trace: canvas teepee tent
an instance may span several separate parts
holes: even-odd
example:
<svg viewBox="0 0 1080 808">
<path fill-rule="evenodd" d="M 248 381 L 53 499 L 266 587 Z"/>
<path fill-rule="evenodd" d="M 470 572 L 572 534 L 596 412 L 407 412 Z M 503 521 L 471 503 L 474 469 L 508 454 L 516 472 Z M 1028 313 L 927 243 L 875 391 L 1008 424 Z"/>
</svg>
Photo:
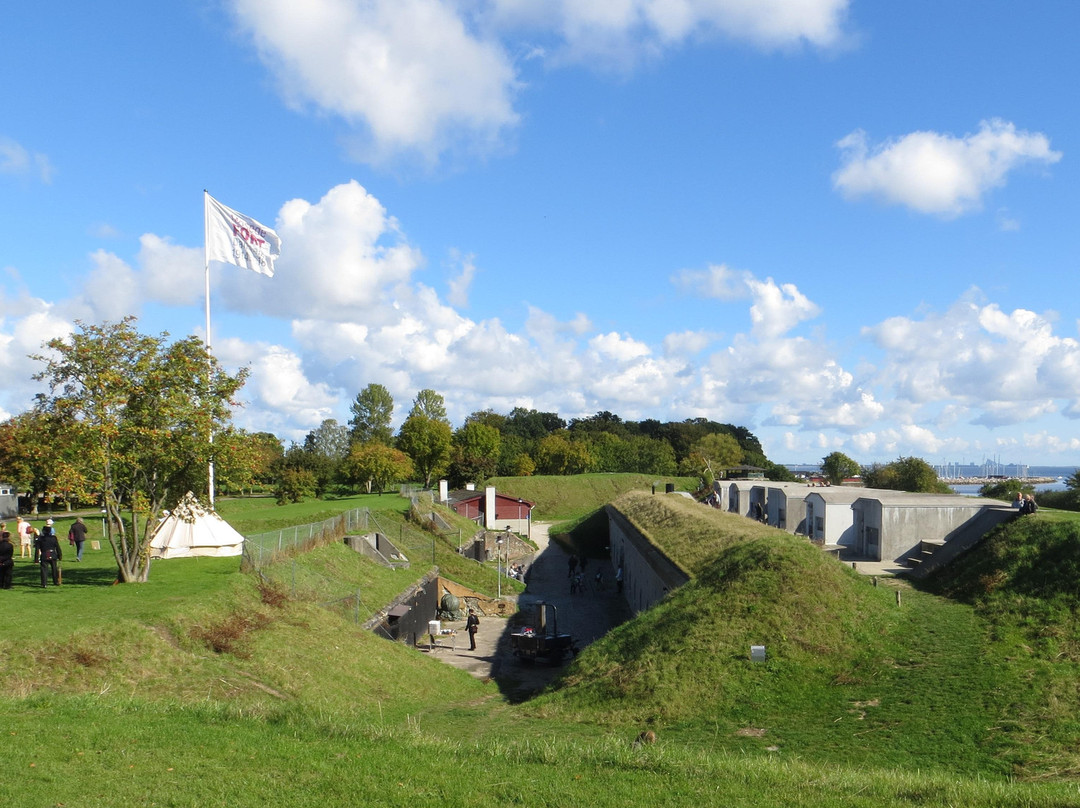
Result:
<svg viewBox="0 0 1080 808">
<path fill-rule="evenodd" d="M 241 555 L 244 538 L 215 512 L 203 507 L 192 493 L 188 492 L 173 511 L 159 523 L 151 540 L 151 557 L 163 559 L 199 556 L 223 557 Z"/>
</svg>

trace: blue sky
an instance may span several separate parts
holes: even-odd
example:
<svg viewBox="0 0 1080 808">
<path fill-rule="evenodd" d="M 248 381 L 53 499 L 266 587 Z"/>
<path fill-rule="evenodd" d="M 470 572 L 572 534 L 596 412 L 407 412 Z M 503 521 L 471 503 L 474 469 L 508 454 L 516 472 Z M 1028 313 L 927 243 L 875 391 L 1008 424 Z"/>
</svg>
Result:
<svg viewBox="0 0 1080 808">
<path fill-rule="evenodd" d="M 237 423 L 297 440 L 327 417 L 347 421 L 349 402 L 371 381 L 391 389 L 400 423 L 418 389 L 442 392 L 455 425 L 473 410 L 532 407 L 572 418 L 609 410 L 627 419 L 704 417 L 751 428 L 776 462 L 812 462 L 837 449 L 864 463 L 914 455 L 930 460 L 1080 465 L 1080 303 L 1075 279 L 1080 248 L 1080 114 L 1075 103 L 1080 5 L 1070 2 L 795 0 L 365 0 L 223 0 L 219 2 L 70 4 L 46 1 L 6 10 L 0 32 L 0 341 L 0 416 L 24 411 L 37 390 L 29 354 L 79 321 L 98 322 L 136 313 L 145 332 L 204 333 L 202 191 L 276 229 L 284 242 L 274 278 L 215 264 L 212 275 L 213 350 L 228 366 L 252 369 Z"/>
</svg>

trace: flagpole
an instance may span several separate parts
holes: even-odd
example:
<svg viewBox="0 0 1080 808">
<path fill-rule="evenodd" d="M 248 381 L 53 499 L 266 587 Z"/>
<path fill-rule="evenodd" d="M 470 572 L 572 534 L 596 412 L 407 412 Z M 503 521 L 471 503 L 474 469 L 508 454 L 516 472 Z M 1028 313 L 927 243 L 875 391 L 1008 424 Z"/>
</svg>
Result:
<svg viewBox="0 0 1080 808">
<path fill-rule="evenodd" d="M 212 376 L 211 344 L 210 285 L 209 232 L 209 196 L 208 191 L 204 189 L 204 255 L 205 277 L 205 313 L 206 321 L 205 340 L 209 369 Z M 214 478 L 213 443 L 213 425 L 211 419 L 209 438 L 211 446 L 211 454 L 208 464 L 208 499 L 210 507 L 214 507 L 215 482 Z"/>
</svg>

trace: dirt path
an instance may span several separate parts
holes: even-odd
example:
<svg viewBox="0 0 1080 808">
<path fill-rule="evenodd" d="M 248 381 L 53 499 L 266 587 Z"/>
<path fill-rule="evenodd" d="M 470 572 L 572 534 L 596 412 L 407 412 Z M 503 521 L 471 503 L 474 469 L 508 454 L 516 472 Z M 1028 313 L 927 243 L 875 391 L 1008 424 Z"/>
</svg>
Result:
<svg viewBox="0 0 1080 808">
<path fill-rule="evenodd" d="M 542 601 L 556 606 L 559 633 L 570 633 L 579 650 L 602 636 L 615 626 L 629 618 L 630 611 L 621 596 L 615 595 L 614 572 L 608 560 L 590 560 L 586 569 L 586 584 L 584 593 L 571 595 L 567 555 L 557 543 L 549 542 L 547 523 L 532 523 L 532 538 L 539 548 L 532 558 L 527 560 L 526 591 L 518 597 L 519 610 L 532 614 L 533 604 Z M 465 670 L 478 678 L 493 678 L 512 701 L 525 698 L 543 688 L 562 670 L 561 666 L 520 662 L 511 654 L 509 621 L 494 617 L 482 618 L 475 651 L 468 650 L 468 638 L 464 631 L 464 622 L 443 624 L 458 630 L 457 648 L 437 648 L 432 654 L 439 660 Z M 597 588 L 593 577 L 598 570 L 602 570 L 606 585 L 602 588 Z"/>
</svg>

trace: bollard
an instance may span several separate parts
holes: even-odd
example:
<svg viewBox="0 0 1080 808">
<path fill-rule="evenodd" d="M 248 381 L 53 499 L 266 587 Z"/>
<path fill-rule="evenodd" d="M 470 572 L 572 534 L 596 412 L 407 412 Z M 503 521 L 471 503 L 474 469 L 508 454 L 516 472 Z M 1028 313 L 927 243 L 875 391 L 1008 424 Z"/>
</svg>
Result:
<svg viewBox="0 0 1080 808">
<path fill-rule="evenodd" d="M 901 593 L 898 589 L 895 594 L 896 594 L 896 604 L 899 608 L 901 605 Z"/>
</svg>

